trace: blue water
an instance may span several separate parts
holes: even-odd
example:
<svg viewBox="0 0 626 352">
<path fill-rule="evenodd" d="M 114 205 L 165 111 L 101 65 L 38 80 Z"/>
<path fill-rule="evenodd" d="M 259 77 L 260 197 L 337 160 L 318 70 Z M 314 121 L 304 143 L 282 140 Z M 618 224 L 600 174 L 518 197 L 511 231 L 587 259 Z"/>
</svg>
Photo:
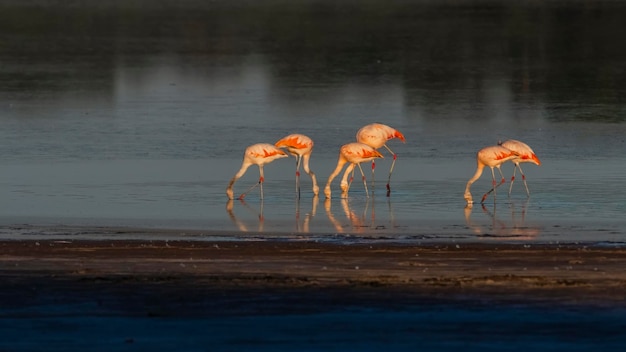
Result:
<svg viewBox="0 0 626 352">
<path fill-rule="evenodd" d="M 323 240 L 481 241 L 502 240 L 623 243 L 626 205 L 626 157 L 623 71 L 624 53 L 613 34 L 622 30 L 625 7 L 613 2 L 601 2 L 591 9 L 558 1 L 543 5 L 494 3 L 490 6 L 469 2 L 464 5 L 393 2 L 385 6 L 369 2 L 346 21 L 340 14 L 354 10 L 350 4 L 334 6 L 329 1 L 310 1 L 293 7 L 274 0 L 261 5 L 232 6 L 219 1 L 211 5 L 193 1 L 163 8 L 110 5 L 104 7 L 47 5 L 40 8 L 16 4 L 4 5 L 6 51 L 0 52 L 0 166 L 0 221 L 3 237 L 44 234 L 43 228 L 111 226 L 185 230 L 197 237 L 213 235 L 313 238 Z M 227 202 L 225 187 L 240 165 L 244 148 L 252 143 L 273 142 L 292 132 L 308 134 L 316 143 L 311 162 L 322 188 L 334 167 L 340 145 L 351 142 L 360 126 L 377 121 L 393 126 L 406 136 L 406 145 L 394 139 L 388 144 L 398 155 L 389 198 L 384 195 L 384 184 L 391 157 L 378 162 L 374 195 L 367 199 L 357 172 L 348 200 L 312 198 L 309 178 L 303 173 L 302 199 L 295 200 L 294 158 L 282 159 L 266 166 L 265 199 L 261 202 L 255 190 L 241 201 Z M 531 194 L 528 200 L 519 177 L 509 198 L 506 185 L 498 190 L 497 199 L 467 210 L 463 197 L 465 182 L 474 174 L 476 150 L 508 138 L 521 139 L 533 147 L 543 165 L 523 164 Z M 34 21 L 18 26 L 20 16 L 47 10 L 68 16 L 64 21 Z M 258 181 L 258 169 L 254 167 L 234 186 L 237 194 Z M 489 170 L 471 188 L 476 199 L 491 187 Z M 513 164 L 502 167 L 509 178 Z M 576 39 L 560 40 L 566 31 Z M 333 193 L 339 195 L 338 180 L 334 181 Z M 230 25 L 223 22 L 223 14 L 230 14 Z M 166 17 L 170 27 L 160 26 Z"/>
</svg>

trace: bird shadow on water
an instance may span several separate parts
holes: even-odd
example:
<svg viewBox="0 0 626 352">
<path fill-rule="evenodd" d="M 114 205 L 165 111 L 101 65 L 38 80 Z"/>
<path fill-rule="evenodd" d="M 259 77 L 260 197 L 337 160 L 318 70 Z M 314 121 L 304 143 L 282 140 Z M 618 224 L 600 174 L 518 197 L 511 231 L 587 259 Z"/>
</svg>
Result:
<svg viewBox="0 0 626 352">
<path fill-rule="evenodd" d="M 498 205 L 494 202 L 491 209 L 485 204 L 481 204 L 480 211 L 483 215 L 478 221 L 475 216 L 472 220 L 472 214 L 474 211 L 474 207 L 469 205 L 464 208 L 464 216 L 467 227 L 479 238 L 489 238 L 507 240 L 535 240 L 541 233 L 541 227 L 529 226 L 526 223 L 526 218 L 529 200 L 527 200 L 520 204 L 513 202 Z M 503 216 L 510 216 L 510 220 L 503 220 Z M 485 216 L 488 222 L 484 222 Z"/>
</svg>

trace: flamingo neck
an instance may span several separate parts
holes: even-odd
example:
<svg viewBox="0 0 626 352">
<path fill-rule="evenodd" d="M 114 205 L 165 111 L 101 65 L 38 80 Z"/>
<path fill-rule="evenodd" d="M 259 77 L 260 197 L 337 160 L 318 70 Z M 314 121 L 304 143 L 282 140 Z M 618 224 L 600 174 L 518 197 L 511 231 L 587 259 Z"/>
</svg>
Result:
<svg viewBox="0 0 626 352">
<path fill-rule="evenodd" d="M 340 154 L 337 165 L 335 169 L 328 178 L 325 188 L 325 194 L 326 198 L 330 198 L 331 194 L 331 186 L 330 188 L 333 179 L 338 175 L 343 167 L 347 161 L 347 159 L 341 155 Z"/>
<path fill-rule="evenodd" d="M 232 193 L 232 189 L 235 182 L 244 175 L 248 168 L 252 165 L 250 162 L 244 161 L 240 169 L 231 179 L 227 188 L 227 192 L 228 192 Z"/>
<path fill-rule="evenodd" d="M 472 184 L 478 179 L 479 179 L 483 172 L 485 165 L 479 162 L 478 162 L 476 171 L 474 175 L 469 179 L 466 185 L 465 192 L 464 196 L 468 203 L 472 203 L 472 198 L 470 190 Z"/>
</svg>

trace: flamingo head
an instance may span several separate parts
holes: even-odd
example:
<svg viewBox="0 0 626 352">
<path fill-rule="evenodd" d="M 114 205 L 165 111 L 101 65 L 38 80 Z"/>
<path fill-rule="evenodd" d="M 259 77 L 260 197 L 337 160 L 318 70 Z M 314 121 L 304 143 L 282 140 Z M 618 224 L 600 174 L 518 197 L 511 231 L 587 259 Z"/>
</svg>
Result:
<svg viewBox="0 0 626 352">
<path fill-rule="evenodd" d="M 396 138 L 400 139 L 402 142 L 406 142 L 404 135 L 400 132 L 399 131 L 395 130 L 393 134 L 393 137 Z"/>
<path fill-rule="evenodd" d="M 324 191 L 325 197 L 326 199 L 330 199 L 331 197 L 331 189 L 329 184 L 328 183 L 325 187 Z"/>
<path fill-rule="evenodd" d="M 473 200 L 472 196 L 470 192 L 466 192 L 464 195 L 464 199 L 466 200 L 468 206 L 471 206 L 473 204 Z"/>
</svg>

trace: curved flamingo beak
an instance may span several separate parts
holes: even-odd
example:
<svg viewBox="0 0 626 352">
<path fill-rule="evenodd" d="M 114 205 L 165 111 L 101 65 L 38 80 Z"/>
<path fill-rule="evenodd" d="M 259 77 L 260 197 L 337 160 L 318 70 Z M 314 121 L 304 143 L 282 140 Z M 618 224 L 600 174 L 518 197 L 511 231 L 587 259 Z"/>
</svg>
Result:
<svg viewBox="0 0 626 352">
<path fill-rule="evenodd" d="M 535 154 L 532 154 L 531 158 L 533 162 L 537 165 L 541 165 L 541 162 Z"/>
<path fill-rule="evenodd" d="M 396 130 L 394 134 L 394 137 L 399 139 L 403 142 L 406 142 L 405 139 L 404 135 L 400 132 Z"/>
</svg>

